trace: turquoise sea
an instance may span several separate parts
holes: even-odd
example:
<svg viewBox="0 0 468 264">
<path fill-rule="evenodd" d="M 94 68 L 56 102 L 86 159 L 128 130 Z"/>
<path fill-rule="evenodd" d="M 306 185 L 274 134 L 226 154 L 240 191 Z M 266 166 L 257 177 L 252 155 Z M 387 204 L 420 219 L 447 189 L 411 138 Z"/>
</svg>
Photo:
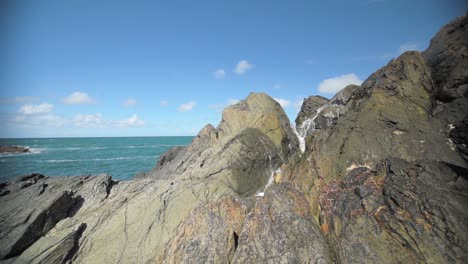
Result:
<svg viewBox="0 0 468 264">
<path fill-rule="evenodd" d="M 0 139 L 0 145 L 11 145 L 29 147 L 32 153 L 10 154 L 0 154 L 0 182 L 6 181 L 21 175 L 35 172 L 50 176 L 62 176 L 107 173 L 116 179 L 125 180 L 133 178 L 139 172 L 148 171 L 154 167 L 159 156 L 172 147 L 179 145 L 188 145 L 194 137 L 117 137 L 115 138 L 55 138 L 9 139 Z"/>
</svg>

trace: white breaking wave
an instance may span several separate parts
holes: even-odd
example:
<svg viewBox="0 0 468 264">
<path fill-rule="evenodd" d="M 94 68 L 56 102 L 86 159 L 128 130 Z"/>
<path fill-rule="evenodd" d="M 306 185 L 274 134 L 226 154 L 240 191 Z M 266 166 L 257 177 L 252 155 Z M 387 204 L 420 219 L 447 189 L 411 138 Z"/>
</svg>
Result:
<svg viewBox="0 0 468 264">
<path fill-rule="evenodd" d="M 64 150 L 78 150 L 83 148 L 80 147 L 68 147 L 64 148 L 57 148 L 57 150 L 63 149 Z"/>
<path fill-rule="evenodd" d="M 29 148 L 30 153 L 33 154 L 38 154 L 46 150 L 46 148 Z M 27 154 L 29 153 L 24 153 Z"/>
</svg>

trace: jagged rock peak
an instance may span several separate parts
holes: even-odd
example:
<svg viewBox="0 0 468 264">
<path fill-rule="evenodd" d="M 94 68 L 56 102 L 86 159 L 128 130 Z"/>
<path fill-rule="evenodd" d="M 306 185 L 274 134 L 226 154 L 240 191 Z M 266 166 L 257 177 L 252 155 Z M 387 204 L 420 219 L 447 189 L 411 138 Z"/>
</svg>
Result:
<svg viewBox="0 0 468 264">
<path fill-rule="evenodd" d="M 300 111 L 297 116 L 295 121 L 296 125 L 296 129 L 297 128 L 307 119 L 315 115 L 316 114 L 318 109 L 329 102 L 329 99 L 326 98 L 321 96 L 315 95 L 317 96 L 311 96 L 303 100 Z"/>
<path fill-rule="evenodd" d="M 288 117 L 278 102 L 268 95 L 264 93 L 251 93 L 247 98 L 225 109 L 222 115 L 222 120 L 217 128 L 218 133 L 223 137 L 236 134 L 242 130 L 248 128 L 253 128 L 258 130 L 262 133 L 269 137 L 282 153 L 284 156 L 288 156 L 292 153 L 295 153 L 298 147 L 298 141 L 290 124 Z"/>
<path fill-rule="evenodd" d="M 428 49 L 423 54 L 429 66 L 432 67 L 432 77 L 436 91 L 435 95 L 436 99 L 444 102 L 448 102 L 460 97 L 468 97 L 468 79 L 467 75 L 468 69 L 468 15 L 466 15 L 459 17 L 442 28 L 431 41 Z"/>
</svg>

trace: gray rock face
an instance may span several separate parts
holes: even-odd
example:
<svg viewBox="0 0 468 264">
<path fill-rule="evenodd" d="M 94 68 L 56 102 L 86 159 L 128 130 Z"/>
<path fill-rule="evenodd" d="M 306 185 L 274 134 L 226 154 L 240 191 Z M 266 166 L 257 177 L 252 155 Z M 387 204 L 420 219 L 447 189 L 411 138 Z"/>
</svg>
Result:
<svg viewBox="0 0 468 264">
<path fill-rule="evenodd" d="M 328 248 L 319 226 L 310 212 L 308 202 L 303 194 L 292 188 L 286 184 L 273 185 L 267 189 L 263 197 L 259 197 L 254 209 L 249 213 L 246 219 L 239 240 L 239 246 L 236 251 L 233 263 L 331 263 Z"/>
<path fill-rule="evenodd" d="M 102 199 L 106 198 L 108 186 L 112 184 L 111 178 L 106 175 L 95 177 L 45 177 L 39 174 L 31 174 L 33 175 L 23 176 L 8 184 L 2 185 L 2 193 L 0 200 L 2 207 L 0 211 L 0 242 L 2 246 L 0 248 L 0 259 L 5 259 L 15 257 L 19 255 L 26 249 L 50 231 L 60 221 L 66 218 L 73 216 L 76 211 L 80 209 L 84 202 L 83 196 L 90 200 L 98 198 Z M 83 189 L 84 184 L 91 190 Z"/>
<path fill-rule="evenodd" d="M 375 171 L 362 167 L 356 168 L 349 172 L 343 180 L 332 181 L 322 186 L 319 202 L 321 208 L 320 221 L 327 239 L 336 245 L 334 258 L 344 263 L 404 263 L 411 262 L 456 263 L 467 257 L 463 246 L 468 238 L 465 225 L 468 216 L 465 212 L 467 199 L 464 194 L 467 190 L 466 180 L 459 179 L 468 170 L 441 162 L 409 162 L 398 159 L 390 159 L 381 162 Z"/>
<path fill-rule="evenodd" d="M 330 100 L 320 96 L 312 96 L 304 100 L 297 118 L 296 119 L 296 129 L 299 131 L 307 129 L 308 135 L 311 135 L 316 130 L 324 129 L 332 126 L 336 124 L 339 117 L 345 114 L 349 107 L 348 102 L 352 99 L 354 95 L 361 87 L 356 85 L 348 85 L 340 91 Z M 309 121 L 313 121 L 310 124 Z"/>
<path fill-rule="evenodd" d="M 251 94 L 247 99 L 225 109 L 223 113 L 223 118 L 217 129 L 210 125 L 205 126 L 194 139 L 191 145 L 184 148 L 172 149 L 161 157 L 158 164 L 146 177 L 162 179 L 207 177 L 205 175 L 218 175 L 228 171 L 232 178 L 239 178 L 238 174 L 249 174 L 253 178 L 260 174 L 264 180 L 268 178 L 270 173 L 281 165 L 281 163 L 298 150 L 298 142 L 286 115 L 280 105 L 270 97 L 264 94 Z M 243 192 L 247 190 L 243 187 L 236 191 Z M 235 186 L 239 186 L 239 181 L 235 180 Z M 262 186 L 267 182 L 262 182 Z"/>
<path fill-rule="evenodd" d="M 423 54 L 428 64 L 432 69 L 431 73 L 435 88 L 434 94 L 436 99 L 445 102 L 450 102 L 457 98 L 468 96 L 468 80 L 467 76 L 468 68 L 468 60 L 467 62 L 468 51 L 466 47 L 468 46 L 468 17 L 465 15 L 444 26 L 431 41 L 430 46 Z"/>
<path fill-rule="evenodd" d="M 296 129 L 299 130 L 302 128 L 302 124 L 308 119 L 315 116 L 318 112 L 319 108 L 327 104 L 330 101 L 326 98 L 321 96 L 311 96 L 303 100 L 301 107 L 301 109 L 297 116 L 295 121 L 296 125 Z"/>
</svg>

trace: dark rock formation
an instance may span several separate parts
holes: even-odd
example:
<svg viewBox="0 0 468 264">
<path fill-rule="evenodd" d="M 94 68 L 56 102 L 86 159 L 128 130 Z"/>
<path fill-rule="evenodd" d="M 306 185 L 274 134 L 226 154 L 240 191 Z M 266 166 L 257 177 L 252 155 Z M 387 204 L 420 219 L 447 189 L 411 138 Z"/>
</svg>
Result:
<svg viewBox="0 0 468 264">
<path fill-rule="evenodd" d="M 26 153 L 30 152 L 29 148 L 16 146 L 0 146 L 0 153 Z"/>
<path fill-rule="evenodd" d="M 210 125 L 202 129 L 189 146 L 173 148 L 161 156 L 155 168 L 131 181 L 117 182 L 107 175 L 75 177 L 48 177 L 38 174 L 27 175 L 0 185 L 0 262 L 9 263 L 436 263 L 465 263 L 468 258 L 468 197 L 467 133 L 468 129 L 467 60 L 466 15 L 441 29 L 425 52 L 406 52 L 370 76 L 361 86 L 349 85 L 330 100 L 320 97 L 310 97 L 305 100 L 296 122 L 297 132 L 293 129 L 283 110 L 277 102 L 265 94 L 250 94 L 247 99 L 225 109 L 221 123 L 216 128 Z"/>
<path fill-rule="evenodd" d="M 301 104 L 301 109 L 297 116 L 295 121 L 296 123 L 296 129 L 300 130 L 300 127 L 304 122 L 305 121 L 311 117 L 315 116 L 317 113 L 319 108 L 327 104 L 330 101 L 326 98 L 321 96 L 311 96 L 305 99 L 304 98 L 302 105 Z"/>
</svg>

